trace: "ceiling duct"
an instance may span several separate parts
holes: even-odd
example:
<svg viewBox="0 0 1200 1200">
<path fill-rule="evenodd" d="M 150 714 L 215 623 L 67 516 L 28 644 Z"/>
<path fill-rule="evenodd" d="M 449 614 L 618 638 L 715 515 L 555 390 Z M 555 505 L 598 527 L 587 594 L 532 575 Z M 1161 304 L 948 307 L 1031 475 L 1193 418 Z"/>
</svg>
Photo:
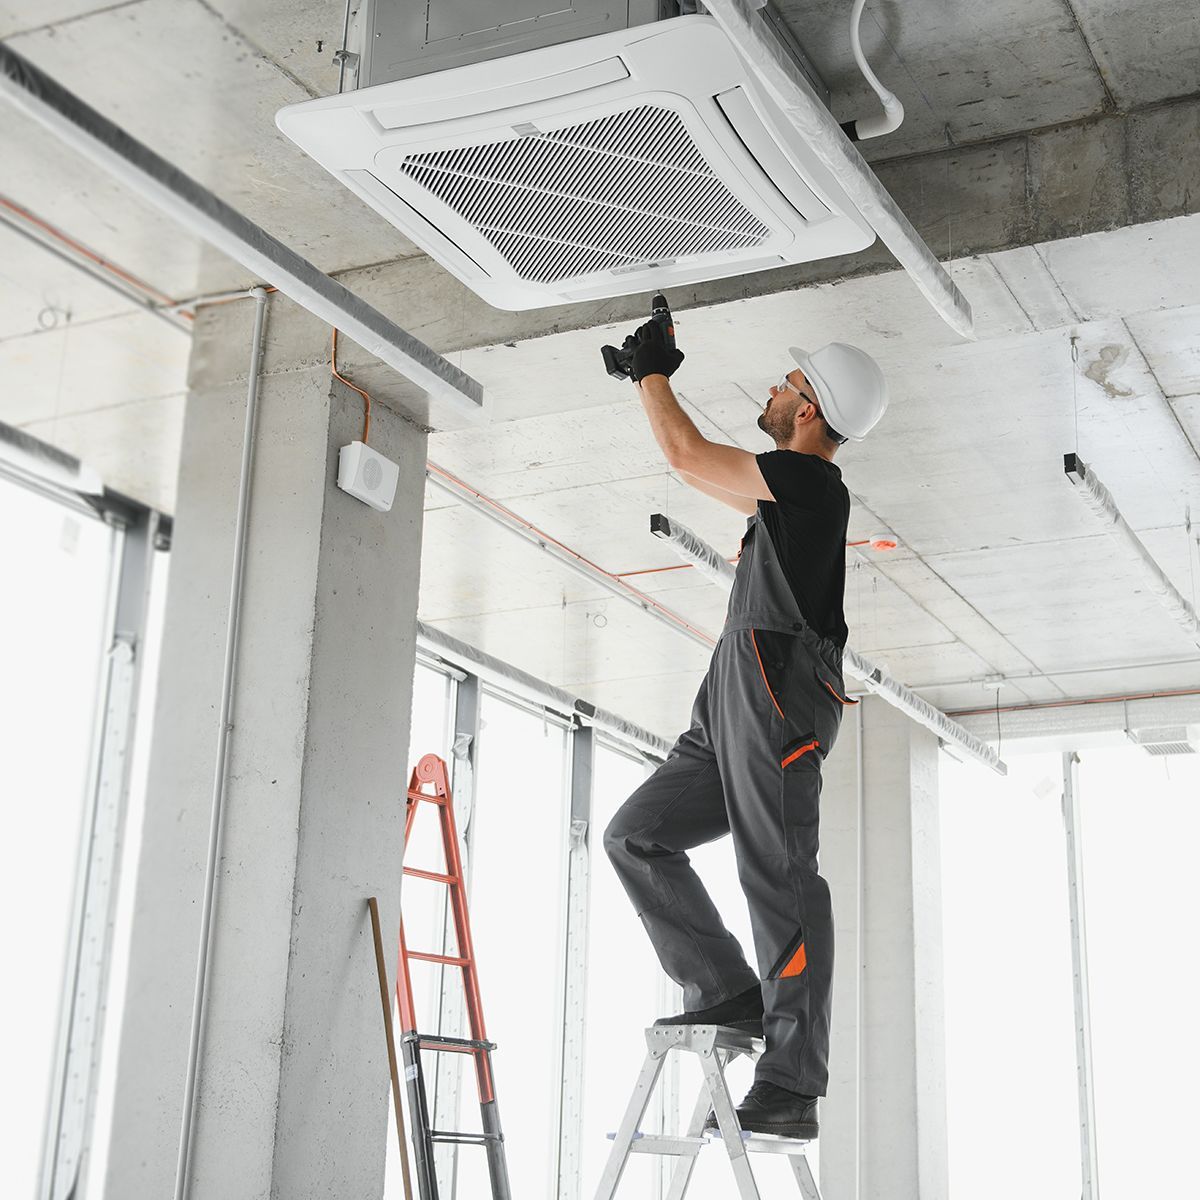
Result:
<svg viewBox="0 0 1200 1200">
<path fill-rule="evenodd" d="M 1169 725 L 1134 728 L 1126 728 L 1126 734 L 1133 743 L 1142 747 L 1151 756 L 1170 756 L 1197 753 L 1200 749 L 1200 726 L 1192 725 Z"/>
<path fill-rule="evenodd" d="M 533 0 L 505 0 L 488 11 L 486 31 L 470 5 L 401 5 L 392 0 L 369 0 L 360 13 L 353 62 L 360 89 L 283 108 L 276 117 L 279 128 L 339 180 L 493 306 L 514 311 L 651 291 L 858 252 L 877 236 L 862 207 L 868 192 L 900 213 L 826 108 L 829 94 L 796 48 L 780 36 L 779 19 L 753 13 L 753 25 L 822 117 L 802 130 L 724 23 L 705 14 L 653 19 L 658 3 L 581 0 L 563 9 Z M 969 307 L 948 281 L 956 328 L 970 332 Z M 925 271 L 941 271 L 927 248 L 900 217 Z"/>
</svg>

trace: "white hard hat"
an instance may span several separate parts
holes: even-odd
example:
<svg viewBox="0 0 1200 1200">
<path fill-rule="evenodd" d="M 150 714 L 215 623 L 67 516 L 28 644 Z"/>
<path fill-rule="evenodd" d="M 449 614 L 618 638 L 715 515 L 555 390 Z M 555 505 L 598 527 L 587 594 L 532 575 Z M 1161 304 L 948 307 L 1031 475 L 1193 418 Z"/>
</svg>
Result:
<svg viewBox="0 0 1200 1200">
<path fill-rule="evenodd" d="M 794 347 L 789 348 L 791 355 L 815 391 L 822 413 L 830 427 L 838 433 L 854 441 L 862 441 L 884 414 L 889 400 L 886 381 L 880 368 L 872 356 L 857 347 L 838 342 L 832 342 L 811 354 Z"/>
</svg>

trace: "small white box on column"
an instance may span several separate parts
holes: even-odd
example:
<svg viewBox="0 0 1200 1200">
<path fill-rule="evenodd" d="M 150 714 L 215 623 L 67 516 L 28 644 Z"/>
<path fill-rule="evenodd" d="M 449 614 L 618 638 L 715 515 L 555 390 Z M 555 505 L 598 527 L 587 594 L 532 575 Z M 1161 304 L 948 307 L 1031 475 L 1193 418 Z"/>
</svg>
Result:
<svg viewBox="0 0 1200 1200">
<path fill-rule="evenodd" d="M 379 511 L 386 512 L 391 510 L 397 486 L 399 471 L 398 465 L 360 441 L 355 441 L 340 448 L 337 485 L 341 489 Z"/>
</svg>

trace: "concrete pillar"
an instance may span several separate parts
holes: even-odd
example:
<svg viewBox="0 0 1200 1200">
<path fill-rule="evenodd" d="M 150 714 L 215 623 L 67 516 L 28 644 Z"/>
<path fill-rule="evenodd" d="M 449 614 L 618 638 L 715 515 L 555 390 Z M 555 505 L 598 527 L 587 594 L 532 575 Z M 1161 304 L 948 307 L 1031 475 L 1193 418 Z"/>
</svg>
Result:
<svg viewBox="0 0 1200 1200">
<path fill-rule="evenodd" d="M 395 946 L 420 555 L 426 434 L 375 399 L 369 443 L 401 465 L 393 511 L 380 514 L 335 488 L 338 448 L 362 434 L 362 399 L 329 376 L 329 330 L 277 295 L 271 301 L 253 473 L 240 644 L 233 697 L 229 784 L 216 902 L 206 1033 L 201 1050 L 190 1178 L 191 1200 L 382 1195 L 389 1083 L 366 897 L 379 896 L 386 942 Z M 145 821 L 136 895 L 128 992 L 120 1043 L 107 1196 L 171 1197 L 174 1189 L 209 825 L 252 311 L 248 302 L 201 310 L 193 352 Z M 302 361 L 285 348 L 305 345 Z"/>
<path fill-rule="evenodd" d="M 821 1182 L 825 1194 L 849 1200 L 946 1200 L 948 1192 L 937 737 L 874 696 L 846 715 L 837 746 L 824 772 L 820 866 L 832 889 L 836 940 L 829 1093 L 823 1104 L 820 1149 Z M 858 844 L 860 763 L 862 791 L 862 959 L 856 958 L 860 877 Z"/>
</svg>

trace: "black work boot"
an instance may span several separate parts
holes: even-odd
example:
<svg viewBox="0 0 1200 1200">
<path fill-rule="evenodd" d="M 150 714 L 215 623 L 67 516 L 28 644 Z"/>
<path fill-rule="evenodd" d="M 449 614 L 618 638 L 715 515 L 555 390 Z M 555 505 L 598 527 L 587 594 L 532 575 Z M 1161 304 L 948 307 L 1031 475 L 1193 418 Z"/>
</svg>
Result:
<svg viewBox="0 0 1200 1200">
<path fill-rule="evenodd" d="M 674 1025 L 718 1025 L 748 1033 L 759 1038 L 763 1037 L 762 1019 L 764 1010 L 761 989 L 756 985 L 744 992 L 705 1009 L 685 1011 L 677 1015 L 660 1018 L 653 1023 L 657 1026 Z"/>
<path fill-rule="evenodd" d="M 793 1092 L 767 1081 L 755 1081 L 736 1111 L 741 1130 L 754 1133 L 771 1134 L 802 1140 L 816 1139 L 818 1135 L 817 1097 Z M 705 1124 L 705 1130 L 718 1130 L 716 1115 L 711 1110 Z"/>
</svg>

